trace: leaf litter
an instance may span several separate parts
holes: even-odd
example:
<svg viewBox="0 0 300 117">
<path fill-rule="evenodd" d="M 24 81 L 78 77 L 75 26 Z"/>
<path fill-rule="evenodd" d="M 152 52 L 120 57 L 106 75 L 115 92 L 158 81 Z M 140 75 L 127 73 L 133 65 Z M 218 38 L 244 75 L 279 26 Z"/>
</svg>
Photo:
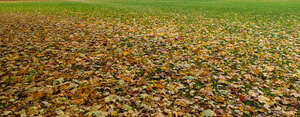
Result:
<svg viewBox="0 0 300 117">
<path fill-rule="evenodd" d="M 271 25 L 262 23 L 263 19 L 257 22 L 232 22 L 228 24 L 221 19 L 196 19 L 192 25 L 169 19 L 164 20 L 160 17 L 150 16 L 143 18 L 136 18 L 134 23 L 131 19 L 120 20 L 116 18 L 93 18 L 76 20 L 71 17 L 64 17 L 58 18 L 40 15 L 39 16 L 26 14 L 19 15 L 13 14 L 1 14 L 0 25 L 0 78 L 0 112 L 1 116 L 11 115 L 32 116 L 42 115 L 47 116 L 124 116 L 128 115 L 137 116 L 163 116 L 167 115 L 202 116 L 249 116 L 253 115 L 260 116 L 296 116 L 299 112 L 300 105 L 299 59 L 299 49 L 297 45 L 300 33 L 296 30 L 299 25 L 293 25 L 284 31 L 281 22 L 275 22 Z"/>
</svg>

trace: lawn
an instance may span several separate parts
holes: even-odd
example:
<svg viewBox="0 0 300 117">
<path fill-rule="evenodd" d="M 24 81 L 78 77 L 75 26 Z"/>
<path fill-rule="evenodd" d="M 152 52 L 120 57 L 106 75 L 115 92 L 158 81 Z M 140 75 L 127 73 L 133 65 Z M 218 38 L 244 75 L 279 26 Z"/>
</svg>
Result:
<svg viewBox="0 0 300 117">
<path fill-rule="evenodd" d="M 294 0 L 64 0 L 37 0 L 33 1 L 25 0 L 8 1 L 0 0 L 0 116 L 108 116 L 225 116 L 300 116 L 300 73 L 299 69 L 300 17 L 300 0 Z"/>
</svg>

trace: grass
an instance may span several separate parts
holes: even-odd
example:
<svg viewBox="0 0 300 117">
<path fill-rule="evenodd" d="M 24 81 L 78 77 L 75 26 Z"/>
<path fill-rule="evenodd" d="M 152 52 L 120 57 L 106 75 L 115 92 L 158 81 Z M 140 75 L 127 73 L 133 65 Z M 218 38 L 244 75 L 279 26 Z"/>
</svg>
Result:
<svg viewBox="0 0 300 117">
<path fill-rule="evenodd" d="M 221 17 L 229 16 L 231 15 L 235 16 L 250 17 L 254 16 L 263 17 L 277 16 L 278 17 L 286 17 L 290 16 L 299 19 L 299 7 L 300 3 L 295 0 L 278 1 L 272 0 L 264 0 L 260 1 L 248 0 L 243 1 L 241 0 L 190 0 L 186 1 L 178 0 L 145 0 L 141 1 L 131 0 L 112 0 L 114 1 L 106 0 L 74 2 L 65 1 L 39 2 L 31 2 L 9 3 L 2 3 L 0 11 L 5 12 L 16 12 L 14 11 L 23 12 L 58 12 L 56 11 L 65 12 L 85 12 L 89 13 L 92 11 L 97 13 L 101 13 L 103 9 L 116 12 L 124 13 L 141 11 L 144 12 L 151 12 L 165 15 L 168 14 L 177 13 L 181 15 L 194 16 Z"/>
<path fill-rule="evenodd" d="M 27 2 L 5 3 L 0 4 L 0 12 L 7 13 L 11 12 L 16 13 L 44 13 L 58 15 L 58 14 L 65 15 L 63 14 L 73 15 L 80 14 L 81 16 L 94 17 L 112 17 L 124 19 L 131 18 L 142 18 L 146 16 L 168 17 L 169 19 L 178 20 L 193 24 L 193 20 L 201 18 L 202 19 L 219 19 L 219 21 L 224 20 L 224 22 L 236 21 L 237 22 L 254 22 L 258 24 L 263 24 L 268 25 L 268 23 L 279 22 L 284 26 L 287 25 L 293 25 L 300 22 L 300 13 L 298 12 L 300 9 L 300 2 L 296 0 L 286 0 L 282 1 L 276 0 L 205 0 L 190 0 L 186 1 L 178 0 L 145 0 L 141 1 L 131 0 L 91 0 L 87 1 L 76 2 L 64 1 L 52 1 L 48 2 L 44 1 L 38 2 Z"/>
<path fill-rule="evenodd" d="M 0 1 L 0 110 L 0 116 L 15 115 L 42 116 L 81 116 L 136 115 L 140 116 L 183 115 L 189 116 L 193 115 L 242 116 L 299 116 L 299 96 L 300 92 L 299 67 L 300 12 L 300 0 L 294 0 L 99 0 L 65 1 L 58 0 L 48 1 L 25 1 L 10 2 L 6 1 Z"/>
</svg>

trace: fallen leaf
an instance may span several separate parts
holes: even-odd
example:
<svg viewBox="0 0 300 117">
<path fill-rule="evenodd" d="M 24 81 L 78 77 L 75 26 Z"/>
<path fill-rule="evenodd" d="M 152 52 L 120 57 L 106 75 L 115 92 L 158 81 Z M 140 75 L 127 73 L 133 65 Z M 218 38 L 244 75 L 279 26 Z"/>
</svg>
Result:
<svg viewBox="0 0 300 117">
<path fill-rule="evenodd" d="M 208 110 L 205 110 L 201 112 L 201 116 L 206 117 L 211 117 L 216 116 L 215 112 L 210 109 L 206 109 Z"/>
<path fill-rule="evenodd" d="M 267 97 L 261 95 L 259 96 L 258 97 L 259 102 L 266 104 L 269 106 L 272 106 L 274 103 L 272 100 Z"/>
</svg>

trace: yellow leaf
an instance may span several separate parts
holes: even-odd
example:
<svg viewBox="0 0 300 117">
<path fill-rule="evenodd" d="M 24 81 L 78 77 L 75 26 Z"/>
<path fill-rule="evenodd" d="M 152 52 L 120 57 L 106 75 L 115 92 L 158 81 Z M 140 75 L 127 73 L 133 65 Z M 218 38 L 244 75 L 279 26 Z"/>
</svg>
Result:
<svg viewBox="0 0 300 117">
<path fill-rule="evenodd" d="M 223 97 L 219 96 L 217 96 L 216 99 L 217 102 L 224 102 L 225 99 Z"/>
<path fill-rule="evenodd" d="M 161 70 L 167 70 L 167 67 L 163 66 L 161 66 Z"/>
<path fill-rule="evenodd" d="M 153 87 L 152 89 L 152 86 L 148 86 L 146 90 L 148 91 L 152 91 Z"/>
<path fill-rule="evenodd" d="M 127 82 L 131 82 L 132 79 L 128 77 L 126 77 L 122 79 Z"/>
<path fill-rule="evenodd" d="M 274 103 L 272 100 L 267 97 L 260 95 L 262 96 L 258 96 L 258 98 L 259 102 L 264 103 L 270 106 L 272 106 Z"/>
<path fill-rule="evenodd" d="M 263 109 L 259 109 L 259 111 L 263 113 L 265 110 Z"/>
<path fill-rule="evenodd" d="M 259 69 L 255 68 L 254 67 L 253 71 L 255 74 L 259 74 L 260 73 Z"/>
<path fill-rule="evenodd" d="M 157 82 L 154 86 L 158 88 L 164 88 L 164 86 L 162 84 L 158 83 Z"/>
<path fill-rule="evenodd" d="M 129 54 L 126 50 L 124 53 L 123 51 L 123 55 L 126 56 Z"/>
</svg>

